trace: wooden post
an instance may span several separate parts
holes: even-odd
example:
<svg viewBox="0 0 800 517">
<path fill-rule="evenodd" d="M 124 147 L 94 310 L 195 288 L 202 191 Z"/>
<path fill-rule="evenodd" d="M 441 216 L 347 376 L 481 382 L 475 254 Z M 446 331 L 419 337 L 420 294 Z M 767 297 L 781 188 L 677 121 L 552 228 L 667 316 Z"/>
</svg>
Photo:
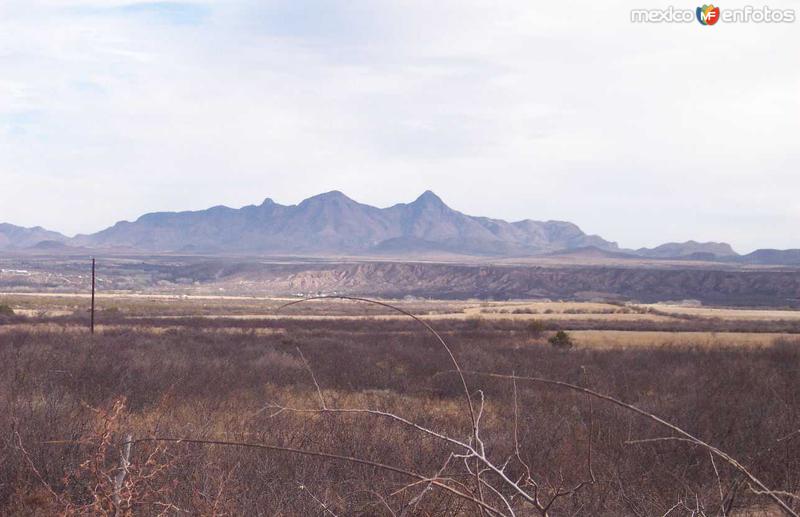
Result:
<svg viewBox="0 0 800 517">
<path fill-rule="evenodd" d="M 95 258 L 92 258 L 92 282 L 91 305 L 91 321 L 90 325 L 91 333 L 94 334 L 95 318 Z"/>
</svg>

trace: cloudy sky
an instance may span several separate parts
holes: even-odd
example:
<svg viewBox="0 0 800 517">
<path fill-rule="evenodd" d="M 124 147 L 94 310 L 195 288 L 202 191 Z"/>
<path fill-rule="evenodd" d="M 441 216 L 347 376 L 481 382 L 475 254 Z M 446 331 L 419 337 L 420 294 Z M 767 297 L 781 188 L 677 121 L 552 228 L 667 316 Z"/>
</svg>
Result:
<svg viewBox="0 0 800 517">
<path fill-rule="evenodd" d="M 631 24 L 629 9 L 643 7 L 641 2 L 406 0 L 152 2 L 101 0 L 1 0 L 0 5 L 0 221 L 27 226 L 40 225 L 69 234 L 94 231 L 148 211 L 198 209 L 219 204 L 237 207 L 272 198 L 287 205 L 319 192 L 339 189 L 361 202 L 382 206 L 412 200 L 427 188 L 435 191 L 452 207 L 467 213 L 510 219 L 563 219 L 628 247 L 651 246 L 665 241 L 722 240 L 744 253 L 759 247 L 800 248 L 800 24 Z M 800 9 L 798 0 L 778 0 L 769 7 Z M 665 7 L 675 2 L 648 2 L 646 7 Z"/>
</svg>

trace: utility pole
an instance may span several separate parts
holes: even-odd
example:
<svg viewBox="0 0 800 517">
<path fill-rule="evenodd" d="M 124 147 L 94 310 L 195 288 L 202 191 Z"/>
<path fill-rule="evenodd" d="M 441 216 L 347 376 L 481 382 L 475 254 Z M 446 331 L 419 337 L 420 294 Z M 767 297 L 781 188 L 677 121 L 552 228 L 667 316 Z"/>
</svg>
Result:
<svg viewBox="0 0 800 517">
<path fill-rule="evenodd" d="M 91 321 L 90 325 L 91 333 L 94 334 L 95 310 L 95 258 L 92 258 L 92 282 L 91 305 Z"/>
</svg>

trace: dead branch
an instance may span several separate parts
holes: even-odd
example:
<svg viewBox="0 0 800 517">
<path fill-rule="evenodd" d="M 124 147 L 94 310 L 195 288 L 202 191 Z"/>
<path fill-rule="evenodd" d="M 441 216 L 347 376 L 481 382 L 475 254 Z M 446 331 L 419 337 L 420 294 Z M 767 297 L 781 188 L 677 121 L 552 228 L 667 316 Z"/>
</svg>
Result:
<svg viewBox="0 0 800 517">
<path fill-rule="evenodd" d="M 798 517 L 797 513 L 781 498 L 779 493 L 770 489 L 739 462 L 728 454 L 700 439 L 679 427 L 649 412 L 622 401 L 614 397 L 597 392 L 593 390 L 565 382 L 537 377 L 522 376 L 473 371 L 463 371 L 463 373 L 485 376 L 494 378 L 523 380 L 547 385 L 556 386 L 580 392 L 605 401 L 633 412 L 675 432 L 687 440 L 706 449 L 732 466 L 746 477 L 757 489 L 754 493 L 768 497 L 778 504 L 785 513 L 794 517 Z"/>
</svg>

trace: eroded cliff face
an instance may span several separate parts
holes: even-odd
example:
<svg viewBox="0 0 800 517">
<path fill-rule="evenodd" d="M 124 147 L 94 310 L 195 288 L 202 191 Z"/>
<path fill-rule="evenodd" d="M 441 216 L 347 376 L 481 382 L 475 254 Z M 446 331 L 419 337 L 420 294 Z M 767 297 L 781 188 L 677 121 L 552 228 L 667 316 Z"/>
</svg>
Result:
<svg viewBox="0 0 800 517">
<path fill-rule="evenodd" d="M 738 305 L 795 306 L 800 305 L 800 272 L 793 270 L 767 270 L 667 269 L 587 266 L 575 267 L 503 266 L 373 262 L 367 263 L 313 265 L 265 265 L 217 278 L 218 282 L 236 282 L 240 285 L 275 294 L 313 294 L 322 293 L 357 294 L 398 297 L 407 295 L 442 298 L 543 298 L 564 299 L 614 298 L 653 301 L 697 299 L 707 303 Z"/>
<path fill-rule="evenodd" d="M 671 263 L 654 267 L 649 265 L 599 264 L 592 265 L 526 264 L 509 265 L 430 262 L 285 260 L 272 261 L 255 258 L 165 257 L 104 257 L 99 260 L 99 280 L 102 291 L 113 292 L 264 296 L 286 295 L 353 294 L 380 297 L 398 297 L 411 296 L 448 299 L 509 299 L 542 298 L 570 300 L 632 300 L 646 302 L 697 299 L 707 304 L 737 306 L 800 307 L 800 268 L 736 267 Z M 0 257 L 0 291 L 49 292 L 88 292 L 90 279 L 85 257 L 40 257 Z"/>
</svg>

